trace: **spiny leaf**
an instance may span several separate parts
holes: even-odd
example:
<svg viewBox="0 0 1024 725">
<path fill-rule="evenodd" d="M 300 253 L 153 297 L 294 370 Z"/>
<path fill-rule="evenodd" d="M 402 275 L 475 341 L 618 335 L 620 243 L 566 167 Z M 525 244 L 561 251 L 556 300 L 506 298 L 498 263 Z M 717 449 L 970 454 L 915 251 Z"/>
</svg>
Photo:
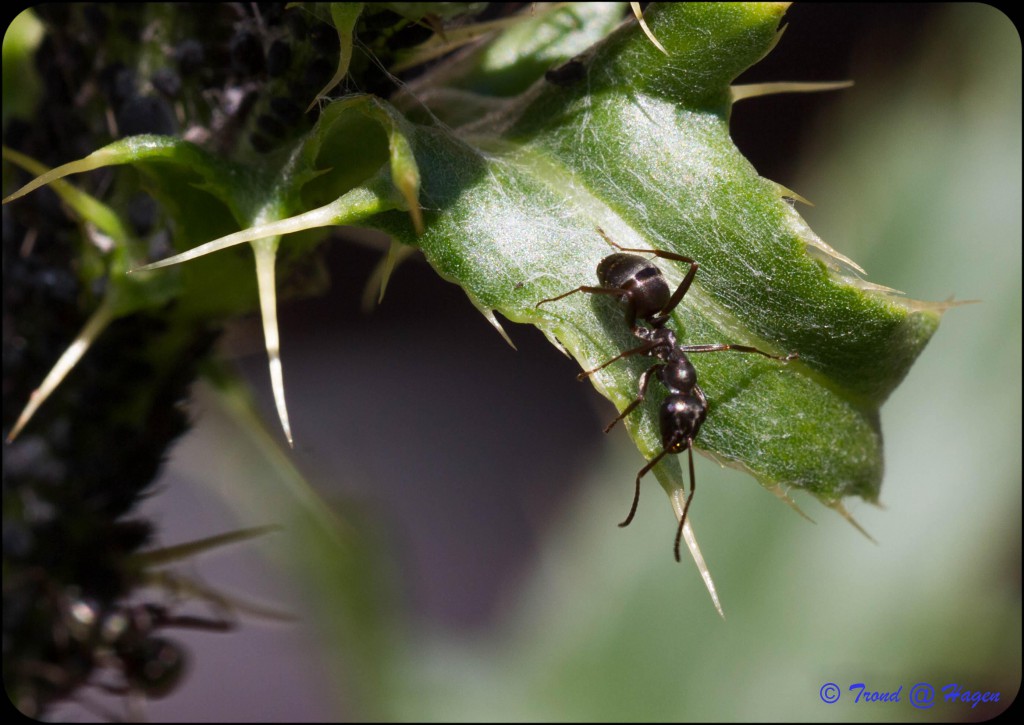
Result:
<svg viewBox="0 0 1024 725">
<path fill-rule="evenodd" d="M 642 11 L 639 2 L 630 2 L 630 6 L 641 28 L 650 41 L 661 51 L 667 55 L 670 55 L 664 47 L 657 39 L 652 32 L 644 19 Z"/>
<path fill-rule="evenodd" d="M 728 122 L 734 100 L 771 89 L 734 89 L 732 80 L 774 47 L 785 4 L 649 5 L 644 29 L 629 22 L 574 57 L 572 71 L 542 77 L 531 55 L 513 58 L 500 70 L 534 82 L 511 98 L 481 82 L 488 72 L 471 64 L 485 52 L 464 55 L 432 72 L 402 101 L 417 123 L 384 101 L 359 95 L 331 104 L 279 174 L 252 173 L 241 195 L 206 176 L 211 193 L 225 194 L 244 229 L 147 267 L 155 269 L 245 241 L 276 247 L 278 235 L 354 221 L 386 231 L 401 243 L 419 247 L 441 276 L 463 287 L 472 302 L 500 330 L 494 310 L 517 322 L 535 324 L 590 370 L 634 343 L 613 300 L 576 295 L 538 310 L 535 303 L 597 280 L 593 269 L 609 250 L 596 229 L 603 228 L 623 246 L 675 252 L 698 260 L 701 272 L 670 322 L 684 344 L 729 342 L 750 345 L 778 354 L 799 353 L 799 361 L 786 364 L 734 354 L 704 355 L 695 361 L 711 410 L 695 445 L 721 462 L 748 471 L 773 491 L 802 488 L 838 510 L 847 495 L 877 500 L 883 465 L 878 410 L 935 331 L 942 307 L 908 300 L 860 278 L 860 269 L 819 240 L 786 200 L 796 195 L 757 174 L 729 139 Z M 591 380 L 621 410 L 637 396 L 637 378 L 651 361 L 632 357 L 598 372 Z M 653 392 L 623 423 L 648 459 L 662 450 L 656 414 L 662 392 Z M 653 471 L 675 501 L 684 485 L 677 461 L 668 456 Z M 592 23 L 559 37 L 566 48 L 592 31 Z M 679 283 L 680 269 L 660 264 L 670 282 Z M 458 110 L 455 104 L 487 112 L 483 118 Z M 683 534 L 699 559 L 691 530 Z M 657 38 L 667 54 L 652 44 L 644 30 Z M 471 90 L 459 83 L 475 76 Z M 791 83 L 785 90 L 810 90 Z"/>
<path fill-rule="evenodd" d="M 417 250 L 412 247 L 393 242 L 389 246 L 387 251 L 373 270 L 367 280 L 361 301 L 361 309 L 368 313 L 378 304 L 383 301 L 388 282 L 396 266 Z"/>
<path fill-rule="evenodd" d="M 224 612 L 234 615 L 238 613 L 280 622 L 293 622 L 297 619 L 294 614 L 227 594 L 196 579 L 168 570 L 146 569 L 142 575 L 142 583 L 147 586 L 158 587 L 181 597 L 185 596 L 208 602 Z"/>
<path fill-rule="evenodd" d="M 126 244 L 129 237 L 127 230 L 116 213 L 111 208 L 94 197 L 56 178 L 50 184 L 59 197 L 82 219 L 95 224 L 98 229 L 112 238 L 117 243 Z M 11 162 L 23 169 L 41 177 L 53 172 L 43 164 L 28 156 L 3 145 L 2 150 L 3 159 Z M 4 203 L 23 194 L 6 198 Z"/>
<path fill-rule="evenodd" d="M 356 23 L 363 9 L 363 3 L 355 2 L 341 3 L 331 3 L 331 15 L 339 37 L 340 52 L 338 65 L 334 75 L 317 94 L 306 109 L 307 113 L 333 88 L 344 78 L 348 71 L 352 56 L 353 46 L 353 31 Z"/>
<path fill-rule="evenodd" d="M 109 237 L 112 247 L 104 259 L 103 269 L 110 278 L 103 299 L 87 320 L 82 329 L 68 345 L 30 397 L 6 438 L 8 443 L 13 442 L 39 409 L 52 394 L 112 321 L 148 306 L 156 306 L 164 303 L 178 290 L 173 283 L 150 284 L 126 277 L 124 273 L 138 256 L 137 241 L 130 236 L 125 225 L 115 211 L 91 195 L 54 176 L 50 183 L 56 194 L 82 223 L 84 237 L 89 225 Z M 45 165 L 18 152 L 3 146 L 3 158 L 28 171 L 44 176 L 54 174 Z M 83 243 L 83 250 L 89 246 Z"/>
<path fill-rule="evenodd" d="M 330 204 L 293 217 L 289 217 L 249 227 L 221 238 L 210 241 L 180 254 L 128 271 L 133 272 L 150 271 L 183 263 L 243 243 L 252 243 L 261 239 L 334 225 L 354 224 L 371 215 L 390 208 L 397 208 L 399 203 L 372 183 L 366 187 L 355 189 Z"/>
<path fill-rule="evenodd" d="M 464 26 L 436 34 L 420 45 L 400 55 L 400 58 L 391 69 L 394 72 L 400 72 L 414 67 L 458 49 L 494 31 L 510 27 L 522 21 L 520 17 L 513 16 Z"/>
<path fill-rule="evenodd" d="M 839 81 L 835 82 L 770 82 L 740 85 L 732 85 L 731 90 L 733 103 L 751 98 L 788 93 L 812 93 L 850 88 L 854 85 L 853 81 Z"/>
<path fill-rule="evenodd" d="M 130 560 L 140 568 L 160 566 L 175 562 L 236 543 L 259 537 L 281 529 L 275 525 L 267 525 L 240 529 L 188 542 L 183 544 L 148 550 L 133 555 Z"/>
<path fill-rule="evenodd" d="M 148 136 L 131 138 L 113 143 L 83 159 L 45 173 L 6 199 L 5 203 L 14 200 L 44 184 L 51 183 L 68 175 L 116 164 L 158 162 L 198 171 L 202 179 L 201 188 L 222 201 L 246 229 L 164 260 L 125 272 L 147 272 L 196 258 L 211 252 L 244 242 L 253 243 L 257 268 L 257 279 L 271 379 L 276 404 L 286 438 L 293 444 L 285 397 L 276 311 L 275 260 L 279 235 L 334 224 L 354 223 L 367 214 L 404 205 L 383 199 L 394 187 L 381 180 L 381 186 L 388 189 L 378 194 L 373 188 L 357 189 L 323 208 L 283 221 L 305 182 L 318 178 L 316 171 L 303 164 L 310 156 L 302 144 L 287 162 L 287 174 L 278 176 L 262 173 L 245 174 L 234 165 L 211 157 L 190 143 L 170 138 Z M 392 171 L 407 199 L 419 184 L 414 160 L 408 149 L 392 150 Z M 79 344 L 69 349 L 74 356 L 65 355 L 61 362 L 76 362 L 84 350 Z M 369 113 L 380 123 L 396 124 L 386 113 L 371 109 Z M 71 367 L 65 365 L 58 368 L 59 377 L 47 378 L 55 385 Z M 29 417 L 46 395 L 32 401 L 27 409 Z M 118 282 L 123 285 L 125 278 L 119 275 Z"/>
<path fill-rule="evenodd" d="M 42 405 L 57 388 L 103 331 L 115 318 L 113 305 L 108 297 L 91 315 L 83 328 L 61 355 L 40 384 L 31 394 L 29 400 L 20 414 L 6 439 L 9 444 L 14 441 Z"/>
<path fill-rule="evenodd" d="M 535 302 L 595 281 L 593 268 L 608 251 L 595 229 L 600 225 L 625 246 L 669 250 L 698 259 L 702 270 L 674 321 L 685 343 L 738 342 L 780 353 L 799 352 L 801 361 L 787 366 L 737 355 L 704 356 L 696 363 L 712 408 L 697 445 L 723 461 L 752 472 L 767 485 L 799 486 L 830 503 L 850 494 L 876 500 L 882 469 L 877 407 L 901 379 L 937 325 L 938 313 L 929 307 L 877 292 L 835 263 L 806 254 L 818 241 L 770 181 L 759 178 L 728 138 L 731 80 L 775 42 L 780 6 L 685 6 L 650 8 L 647 20 L 670 53 L 667 59 L 632 28 L 622 28 L 593 49 L 581 81 L 569 88 L 540 83 L 482 124 L 470 124 L 453 133 L 417 126 L 414 144 L 423 183 L 426 228 L 416 242 L 443 276 L 459 283 L 480 309 L 496 309 L 515 321 L 532 322 L 556 337 L 587 369 L 609 359 L 631 343 L 618 311 L 610 301 L 571 298 L 538 313 Z M 604 370 L 593 382 L 621 409 L 636 396 L 636 375 L 650 363 L 635 359 Z M 647 456 L 660 450 L 654 399 L 626 421 Z M 380 228 L 409 243 L 415 241 L 396 217 L 385 215 L 375 220 Z M 676 465 L 656 469 L 670 491 L 682 485 Z"/>
</svg>

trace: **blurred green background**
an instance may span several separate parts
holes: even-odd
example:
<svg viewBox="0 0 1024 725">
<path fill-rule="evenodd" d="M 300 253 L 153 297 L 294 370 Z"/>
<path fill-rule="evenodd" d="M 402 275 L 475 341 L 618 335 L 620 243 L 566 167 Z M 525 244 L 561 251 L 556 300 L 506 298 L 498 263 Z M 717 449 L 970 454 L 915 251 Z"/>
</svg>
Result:
<svg viewBox="0 0 1024 725">
<path fill-rule="evenodd" d="M 810 525 L 745 476 L 699 457 L 692 523 L 719 590 L 727 618 L 719 618 L 691 561 L 672 561 L 673 516 L 665 497 L 651 484 L 631 528 L 618 530 L 641 459 L 621 431 L 604 438 L 599 430 L 614 413 L 534 329 L 508 325 L 519 352 L 509 349 L 454 289 L 417 260 L 398 269 L 383 305 L 369 317 L 358 313 L 358 297 L 377 253 L 334 240 L 335 288 L 328 299 L 299 302 L 282 311 L 283 356 L 297 444 L 292 458 L 314 495 L 267 448 L 280 437 L 273 423 L 269 440 L 244 434 L 205 386 L 197 390 L 197 427 L 178 446 L 163 476 L 164 492 L 147 503 L 169 544 L 243 525 L 280 522 L 288 528 L 256 544 L 190 564 L 209 583 L 244 596 L 285 605 L 300 616 L 296 624 L 271 625 L 244 617 L 233 635 L 175 633 L 194 652 L 194 675 L 171 697 L 147 707 L 154 720 L 278 720 L 375 718 L 401 720 L 983 720 L 1015 699 L 1021 678 L 1021 47 L 1014 25 L 999 11 L 984 5 L 878 7 L 793 7 L 787 32 L 772 56 L 739 81 L 855 79 L 857 86 L 842 93 L 746 100 L 733 111 L 736 139 L 761 172 L 816 203 L 799 210 L 825 241 L 866 268 L 870 280 L 925 300 L 981 300 L 949 311 L 932 343 L 881 412 L 887 462 L 881 508 L 846 502 L 877 545 L 806 495 L 796 500 L 818 524 Z M 229 346 L 273 422 L 259 334 L 254 322 L 239 325 Z M 1000 704 L 942 703 L 921 711 L 908 704 L 908 690 L 918 682 L 1000 692 Z M 854 682 L 883 693 L 903 687 L 900 703 L 852 703 Z M 818 690 L 829 681 L 841 687 L 840 702 L 824 704 Z"/>
</svg>

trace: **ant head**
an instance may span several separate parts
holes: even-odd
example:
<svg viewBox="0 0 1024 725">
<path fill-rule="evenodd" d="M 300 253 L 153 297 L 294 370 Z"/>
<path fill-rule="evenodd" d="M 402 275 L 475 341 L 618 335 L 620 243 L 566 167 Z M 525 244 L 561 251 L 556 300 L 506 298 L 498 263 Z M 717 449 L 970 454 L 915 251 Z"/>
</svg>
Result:
<svg viewBox="0 0 1024 725">
<path fill-rule="evenodd" d="M 667 397 L 662 405 L 660 413 L 660 428 L 662 436 L 663 447 L 670 453 L 678 453 L 688 448 L 696 437 L 706 416 L 707 409 L 697 397 L 686 393 L 677 393 Z"/>
</svg>

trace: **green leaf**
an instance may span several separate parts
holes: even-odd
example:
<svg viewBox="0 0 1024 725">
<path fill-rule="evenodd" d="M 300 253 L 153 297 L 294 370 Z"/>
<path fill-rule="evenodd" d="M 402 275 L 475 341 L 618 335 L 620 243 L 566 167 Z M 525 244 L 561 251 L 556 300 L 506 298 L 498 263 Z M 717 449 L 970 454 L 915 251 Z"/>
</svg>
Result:
<svg viewBox="0 0 1024 725">
<path fill-rule="evenodd" d="M 752 472 L 765 486 L 802 487 L 831 505 L 849 494 L 876 501 L 882 474 L 882 444 L 877 408 L 900 381 L 937 326 L 938 310 L 877 290 L 861 281 L 814 236 L 773 183 L 758 176 L 727 135 L 731 80 L 772 47 L 783 6 L 681 5 L 650 7 L 646 19 L 670 55 L 660 53 L 634 25 L 625 26 L 590 51 L 583 78 L 570 88 L 539 82 L 496 117 L 452 133 L 418 126 L 413 143 L 423 181 L 422 199 L 427 232 L 416 240 L 398 217 L 381 218 L 379 226 L 405 242 L 418 244 L 441 275 L 461 285 L 480 310 L 496 310 L 516 322 L 532 322 L 560 341 L 585 369 L 593 368 L 634 344 L 613 301 L 578 294 L 537 311 L 536 302 L 596 281 L 595 266 L 610 250 L 595 230 L 599 225 L 624 246 L 672 251 L 695 258 L 701 265 L 697 280 L 673 318 L 684 344 L 738 342 L 781 354 L 798 352 L 799 362 L 785 364 L 733 353 L 693 356 L 711 410 L 696 445 L 723 462 Z M 651 361 L 631 358 L 594 375 L 595 386 L 621 409 L 636 397 L 638 376 Z M 650 458 L 662 449 L 656 422 L 660 393 L 625 421 L 642 452 Z M 670 492 L 683 485 L 676 462 L 655 469 Z M 676 283 L 681 271 L 661 263 Z"/>
<path fill-rule="evenodd" d="M 515 22 L 503 21 L 510 26 L 488 43 L 480 45 L 436 67 L 410 84 L 411 94 L 403 94 L 403 98 L 412 99 L 441 89 L 467 91 L 488 96 L 507 97 L 520 93 L 550 69 L 581 53 L 612 31 L 622 20 L 625 3 L 608 2 L 598 3 L 540 3 L 528 16 L 517 18 Z M 466 99 L 466 95 L 458 94 L 455 98 Z"/>
<path fill-rule="evenodd" d="M 735 353 L 693 355 L 711 409 L 695 446 L 725 464 L 746 470 L 778 493 L 795 486 L 838 508 L 846 495 L 877 501 L 883 465 L 878 408 L 904 376 L 936 328 L 942 306 L 913 302 L 860 279 L 854 264 L 835 253 L 810 230 L 787 200 L 795 195 L 758 175 L 728 137 L 734 78 L 773 47 L 786 4 L 673 4 L 648 7 L 644 17 L 667 56 L 630 20 L 580 53 L 596 31 L 606 32 L 609 16 L 570 8 L 578 21 L 552 36 L 559 60 L 574 51 L 573 72 L 540 78 L 542 49 L 534 45 L 489 69 L 497 50 L 524 32 L 512 25 L 475 53 L 455 56 L 414 86 L 415 102 L 427 110 L 416 124 L 380 98 L 346 97 L 326 108 L 319 122 L 277 170 L 220 166 L 193 150 L 205 189 L 226 203 L 244 229 L 149 267 L 166 266 L 242 242 L 255 243 L 264 280 L 280 235 L 329 225 L 359 223 L 386 231 L 403 244 L 418 246 L 441 276 L 459 285 L 497 328 L 495 309 L 511 320 L 536 325 L 590 370 L 635 344 L 613 299 L 577 294 L 538 309 L 537 302 L 596 281 L 595 265 L 610 252 L 597 227 L 626 247 L 673 251 L 698 260 L 701 272 L 671 321 L 683 344 L 736 343 L 801 358 L 788 364 Z M 622 409 L 636 398 L 638 377 L 652 361 L 635 357 L 614 364 L 591 377 L 598 390 Z M 643 454 L 650 459 L 661 450 L 656 411 L 665 392 L 654 384 L 646 402 L 623 422 Z M 670 495 L 684 487 L 677 459 L 669 456 L 653 470 Z M 518 95 L 503 97 L 509 86 L 484 83 L 489 74 L 535 80 Z M 552 11 L 532 26 L 538 34 L 561 16 Z M 682 270 L 659 261 L 671 283 L 679 283 Z M 457 105 L 489 111 L 482 118 L 458 112 Z M 138 148 L 151 156 L 158 145 L 152 138 Z"/>
<path fill-rule="evenodd" d="M 9 119 L 18 116 L 25 116 L 32 113 L 39 96 L 42 83 L 35 65 L 31 60 L 31 56 L 36 50 L 43 37 L 43 27 L 31 9 L 25 9 L 18 13 L 10 22 L 4 34 L 2 46 L 2 119 L 5 129 Z"/>
</svg>

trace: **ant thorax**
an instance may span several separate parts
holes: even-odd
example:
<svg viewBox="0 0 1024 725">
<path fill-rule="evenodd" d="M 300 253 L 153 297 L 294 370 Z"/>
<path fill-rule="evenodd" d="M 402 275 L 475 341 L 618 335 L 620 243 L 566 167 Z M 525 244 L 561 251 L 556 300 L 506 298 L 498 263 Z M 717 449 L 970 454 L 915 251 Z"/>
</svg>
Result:
<svg viewBox="0 0 1024 725">
<path fill-rule="evenodd" d="M 649 354 L 658 358 L 665 359 L 677 345 L 675 333 L 670 329 L 666 327 L 657 327 L 652 329 L 637 325 L 633 332 L 636 337 L 646 342 L 652 343 L 654 346 Z"/>
</svg>

